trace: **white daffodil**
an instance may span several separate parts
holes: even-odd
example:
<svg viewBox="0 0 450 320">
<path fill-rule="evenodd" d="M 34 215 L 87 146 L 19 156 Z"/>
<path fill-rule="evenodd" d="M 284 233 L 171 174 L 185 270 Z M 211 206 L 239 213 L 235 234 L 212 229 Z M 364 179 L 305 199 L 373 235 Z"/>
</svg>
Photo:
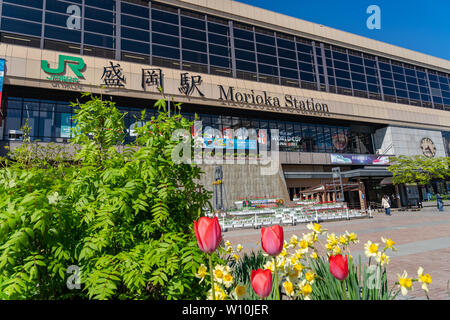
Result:
<svg viewBox="0 0 450 320">
<path fill-rule="evenodd" d="M 373 243 L 369 240 L 364 246 L 365 251 L 365 255 L 368 257 L 376 257 L 378 253 L 378 249 L 379 245 L 377 243 Z"/>
<path fill-rule="evenodd" d="M 424 274 L 424 269 L 421 267 L 419 267 L 418 272 L 418 281 L 422 283 L 422 289 L 428 293 L 428 285 L 432 283 L 432 279 L 430 275 L 428 274 Z"/>
<path fill-rule="evenodd" d="M 408 290 L 412 289 L 412 280 L 410 277 L 409 279 L 406 271 L 404 271 L 402 275 L 397 275 L 398 277 L 399 284 L 401 288 L 402 295 L 405 296 L 407 295 L 408 291 Z"/>
</svg>

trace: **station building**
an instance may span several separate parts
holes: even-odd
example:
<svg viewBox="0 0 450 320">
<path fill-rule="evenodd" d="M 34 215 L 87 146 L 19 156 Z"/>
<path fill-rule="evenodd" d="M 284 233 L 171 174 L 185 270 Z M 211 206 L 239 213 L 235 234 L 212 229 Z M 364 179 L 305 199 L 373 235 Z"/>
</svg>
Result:
<svg viewBox="0 0 450 320">
<path fill-rule="evenodd" d="M 355 206 L 367 207 L 371 203 L 378 203 L 384 194 L 399 194 L 402 207 L 412 199 L 421 199 L 427 190 L 413 185 L 394 188 L 388 171 L 389 157 L 397 155 L 449 156 L 450 133 L 450 61 L 442 59 L 230 0 L 1 0 L 0 5 L 0 73 L 3 77 L 0 120 L 0 141 L 8 146 L 20 143 L 22 125 L 27 121 L 32 127 L 32 139 L 44 142 L 68 143 L 74 110 L 68 103 L 79 98 L 81 92 L 91 92 L 111 97 L 126 115 L 127 141 L 133 141 L 133 129 L 137 124 L 135 117 L 146 107 L 149 118 L 154 114 L 153 103 L 162 96 L 157 87 L 162 87 L 166 96 L 183 103 L 182 114 L 193 121 L 195 113 L 203 123 L 199 133 L 209 142 L 219 141 L 218 137 L 208 137 L 207 131 L 213 127 L 226 136 L 228 130 L 267 132 L 267 140 L 258 133 L 256 144 L 250 136 L 231 138 L 224 148 L 233 148 L 234 155 L 258 153 L 260 143 L 272 145 L 271 128 L 280 132 L 276 139 L 280 153 L 280 171 L 276 177 L 261 177 L 253 166 L 223 166 L 223 179 L 228 204 L 243 198 L 275 197 L 286 199 L 314 196 L 313 188 L 326 187 L 333 179 L 333 168 L 339 168 L 342 181 L 350 186 L 357 184 L 359 192 L 345 191 L 345 200 Z M 205 166 L 205 184 L 211 188 L 216 166 Z M 436 183 L 434 189 L 446 193 L 446 183 Z M 329 193 L 319 200 L 329 200 Z"/>
</svg>

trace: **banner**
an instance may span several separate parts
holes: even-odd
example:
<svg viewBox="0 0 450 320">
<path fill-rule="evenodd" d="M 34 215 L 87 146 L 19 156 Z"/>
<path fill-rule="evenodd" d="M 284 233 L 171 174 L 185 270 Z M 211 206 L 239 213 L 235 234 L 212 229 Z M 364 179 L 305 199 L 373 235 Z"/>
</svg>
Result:
<svg viewBox="0 0 450 320">
<path fill-rule="evenodd" d="M 365 165 L 389 165 L 389 156 L 367 155 L 362 155 L 342 154 L 330 154 L 332 164 Z"/>
<path fill-rule="evenodd" d="M 2 93 L 3 83 L 4 73 L 5 61 L 4 59 L 0 59 L 0 110 L 2 110 Z M 1 124 L 2 119 L 1 114 L 3 113 L 0 113 L 0 126 Z"/>
<path fill-rule="evenodd" d="M 70 138 L 71 134 L 71 114 L 69 113 L 61 113 L 61 126 L 60 137 L 65 138 Z"/>
</svg>

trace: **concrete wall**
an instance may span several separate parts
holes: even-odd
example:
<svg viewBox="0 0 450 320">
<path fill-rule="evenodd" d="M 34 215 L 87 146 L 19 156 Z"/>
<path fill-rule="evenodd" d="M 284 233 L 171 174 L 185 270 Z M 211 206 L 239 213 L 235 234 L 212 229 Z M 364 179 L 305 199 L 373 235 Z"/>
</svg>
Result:
<svg viewBox="0 0 450 320">
<path fill-rule="evenodd" d="M 281 167 L 275 175 L 261 175 L 261 169 L 263 166 L 255 164 L 222 164 L 223 176 L 223 182 L 225 189 L 224 196 L 224 206 L 229 208 L 233 206 L 235 201 L 244 198 L 257 198 L 261 197 L 270 198 L 279 198 L 285 201 L 289 200 L 289 196 L 286 184 Z M 213 191 L 214 176 L 216 165 L 200 165 L 204 173 L 201 178 L 200 183 L 204 185 L 206 189 Z M 213 197 L 212 202 L 216 200 Z"/>
<path fill-rule="evenodd" d="M 430 138 L 436 147 L 436 157 L 446 157 L 443 139 L 441 132 L 437 131 L 400 127 L 388 126 L 388 127 L 377 130 L 374 137 L 375 148 L 381 150 L 380 154 L 395 155 L 401 155 L 410 156 L 423 155 L 421 147 L 421 140 L 424 138 Z"/>
</svg>

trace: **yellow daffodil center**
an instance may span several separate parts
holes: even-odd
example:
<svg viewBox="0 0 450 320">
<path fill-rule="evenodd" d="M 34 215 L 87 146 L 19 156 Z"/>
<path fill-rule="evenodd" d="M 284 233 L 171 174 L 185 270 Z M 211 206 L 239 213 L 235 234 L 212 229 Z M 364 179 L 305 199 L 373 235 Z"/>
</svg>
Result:
<svg viewBox="0 0 450 320">
<path fill-rule="evenodd" d="M 223 276 L 223 280 L 226 282 L 230 282 L 233 281 L 233 278 L 231 274 L 228 273 Z"/>
<path fill-rule="evenodd" d="M 400 278 L 399 280 L 400 286 L 407 288 L 411 288 L 412 286 L 412 280 L 409 278 Z"/>
<path fill-rule="evenodd" d="M 304 249 L 308 248 L 308 242 L 306 240 L 302 239 L 299 243 L 300 248 Z"/>
<path fill-rule="evenodd" d="M 312 291 L 312 288 L 307 282 L 301 289 L 302 294 L 305 296 L 309 295 Z"/>
<path fill-rule="evenodd" d="M 322 226 L 318 224 L 314 223 L 314 231 L 319 232 L 320 232 L 320 231 L 322 228 Z"/>
<path fill-rule="evenodd" d="M 368 251 L 373 254 L 377 253 L 378 251 L 378 245 L 374 243 L 372 243 L 369 247 Z"/>
<path fill-rule="evenodd" d="M 347 244 L 348 241 L 346 237 L 341 235 L 339 238 L 339 242 L 344 245 Z"/>
<path fill-rule="evenodd" d="M 427 284 L 431 284 L 432 283 L 432 279 L 430 275 L 428 274 L 424 274 L 426 275 L 420 276 L 420 281 Z"/>
<path fill-rule="evenodd" d="M 223 274 L 222 270 L 218 269 L 217 269 L 215 270 L 214 271 L 214 276 L 219 279 L 222 279 L 223 275 Z"/>
<path fill-rule="evenodd" d="M 246 287 L 241 285 L 237 285 L 239 286 L 236 286 L 235 291 L 236 295 L 239 297 L 243 296 L 244 294 L 245 296 L 246 291 Z"/>
<path fill-rule="evenodd" d="M 294 289 L 293 284 L 289 281 L 285 281 L 283 285 L 285 289 L 287 294 L 290 295 L 293 293 Z"/>
<path fill-rule="evenodd" d="M 207 271 L 207 270 L 206 266 L 201 266 L 198 270 L 197 274 L 198 276 L 198 277 L 202 278 L 206 277 Z"/>
<path fill-rule="evenodd" d="M 294 269 L 298 271 L 299 272 L 301 272 L 303 269 L 303 265 L 299 263 L 298 263 L 294 265 Z"/>
<path fill-rule="evenodd" d="M 308 282 L 312 282 L 310 281 L 314 280 L 314 273 L 308 272 L 305 274 L 305 278 Z"/>
</svg>

